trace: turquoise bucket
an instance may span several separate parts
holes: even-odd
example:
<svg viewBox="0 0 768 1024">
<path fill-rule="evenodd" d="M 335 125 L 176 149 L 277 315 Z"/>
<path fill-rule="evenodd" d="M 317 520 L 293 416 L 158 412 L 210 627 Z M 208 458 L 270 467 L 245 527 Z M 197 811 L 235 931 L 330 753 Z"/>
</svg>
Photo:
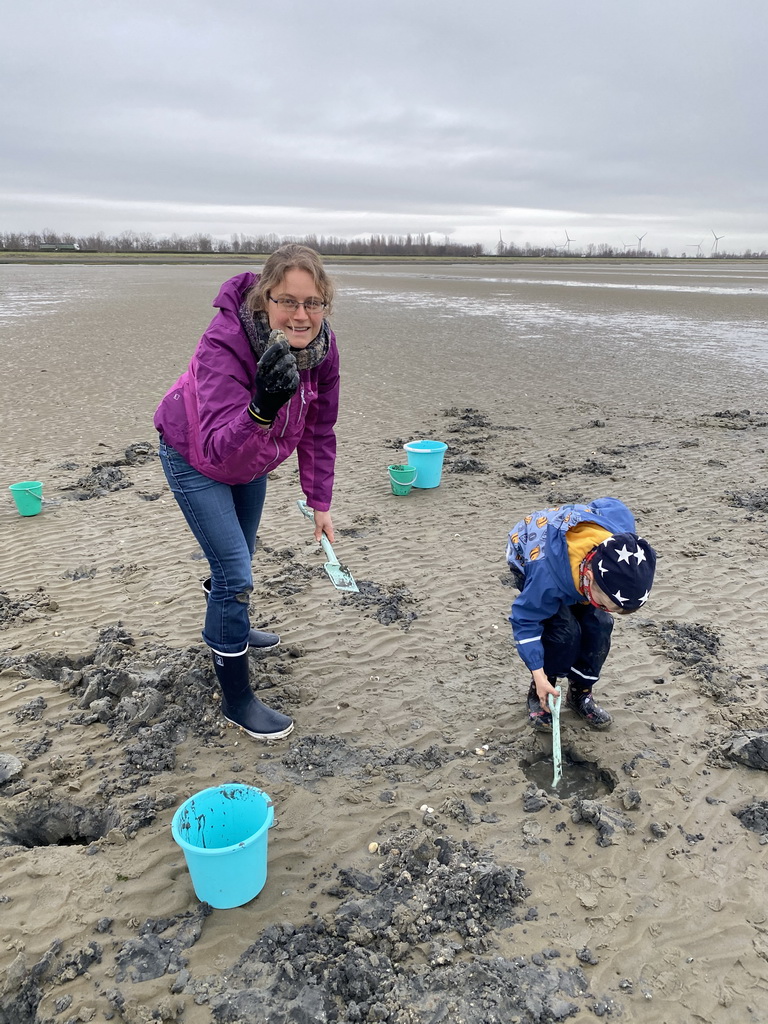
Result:
<svg viewBox="0 0 768 1024">
<path fill-rule="evenodd" d="M 264 887 L 267 874 L 267 850 L 268 830 L 274 822 L 274 807 L 268 795 L 255 787 L 236 783 L 228 783 L 201 791 L 188 799 L 177 809 L 172 820 L 172 836 L 184 853 L 196 896 L 216 909 L 227 909 L 241 906 L 254 898 Z"/>
<path fill-rule="evenodd" d="M 410 442 L 404 445 L 409 465 L 415 467 L 417 472 L 412 486 L 416 488 L 435 488 L 440 484 L 444 454 L 448 447 L 445 442 L 421 439 Z"/>
<path fill-rule="evenodd" d="M 38 514 L 41 510 L 43 502 L 42 494 L 43 488 L 43 483 L 39 481 L 23 481 L 10 485 L 9 489 L 16 505 L 18 512 L 23 516 L 33 516 Z"/>
</svg>

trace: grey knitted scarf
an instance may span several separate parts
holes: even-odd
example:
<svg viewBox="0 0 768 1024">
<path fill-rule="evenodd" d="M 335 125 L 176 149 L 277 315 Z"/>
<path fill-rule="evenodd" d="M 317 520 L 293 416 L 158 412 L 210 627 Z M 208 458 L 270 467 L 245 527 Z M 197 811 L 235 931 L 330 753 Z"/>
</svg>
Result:
<svg viewBox="0 0 768 1024">
<path fill-rule="evenodd" d="M 248 309 L 243 301 L 237 313 L 258 361 L 264 353 L 269 345 L 269 338 L 271 331 L 267 314 L 261 311 L 255 313 Z M 290 348 L 296 359 L 297 366 L 299 370 L 309 369 L 320 364 L 328 353 L 330 342 L 330 330 L 327 320 L 323 319 L 320 330 L 316 338 L 304 349 Z"/>
</svg>

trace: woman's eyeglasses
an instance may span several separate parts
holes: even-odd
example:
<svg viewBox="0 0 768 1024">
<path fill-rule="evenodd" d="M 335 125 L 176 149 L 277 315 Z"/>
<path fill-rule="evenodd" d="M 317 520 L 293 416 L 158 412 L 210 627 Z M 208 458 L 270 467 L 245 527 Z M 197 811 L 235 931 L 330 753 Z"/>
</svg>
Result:
<svg viewBox="0 0 768 1024">
<path fill-rule="evenodd" d="M 275 303 L 283 310 L 294 314 L 302 305 L 308 314 L 315 314 L 325 309 L 327 305 L 327 303 L 318 298 L 309 298 L 302 303 L 292 298 L 281 298 L 275 299 L 268 295 L 269 300 Z"/>
</svg>

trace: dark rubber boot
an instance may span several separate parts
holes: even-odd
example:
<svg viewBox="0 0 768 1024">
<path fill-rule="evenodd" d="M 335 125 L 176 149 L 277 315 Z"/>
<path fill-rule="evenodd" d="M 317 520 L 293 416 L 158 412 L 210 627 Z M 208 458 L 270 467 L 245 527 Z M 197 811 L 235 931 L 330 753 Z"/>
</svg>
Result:
<svg viewBox="0 0 768 1024">
<path fill-rule="evenodd" d="M 278 635 L 273 633 L 251 629 L 249 635 L 248 642 L 248 646 L 255 650 L 262 651 L 268 650 L 279 645 L 280 639 Z M 211 579 L 210 577 L 200 583 L 207 603 L 210 594 L 211 586 Z"/>
<path fill-rule="evenodd" d="M 604 729 L 611 725 L 613 720 L 611 715 L 595 703 L 590 690 L 579 690 L 572 683 L 567 690 L 566 705 L 594 729 Z"/>
<path fill-rule="evenodd" d="M 250 684 L 248 655 L 247 651 L 241 655 L 231 656 L 223 656 L 214 652 L 213 657 L 215 672 L 222 691 L 222 713 L 226 720 L 241 728 L 252 737 L 262 739 L 281 739 L 287 737 L 294 728 L 293 719 L 268 707 L 255 697 Z"/>
<path fill-rule="evenodd" d="M 535 731 L 548 732 L 552 732 L 552 720 L 551 713 L 542 708 L 532 679 L 527 697 L 528 722 Z"/>
</svg>

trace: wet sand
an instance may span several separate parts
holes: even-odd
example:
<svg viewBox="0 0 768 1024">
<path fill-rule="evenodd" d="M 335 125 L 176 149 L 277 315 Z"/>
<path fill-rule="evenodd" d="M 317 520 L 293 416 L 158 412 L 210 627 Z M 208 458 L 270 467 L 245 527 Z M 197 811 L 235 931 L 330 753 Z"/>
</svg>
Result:
<svg viewBox="0 0 768 1024">
<path fill-rule="evenodd" d="M 0 935 L 0 1024 L 57 1021 L 250 1021 L 533 1022 L 606 1017 L 631 1022 L 762 1022 L 768 989 L 768 910 L 766 898 L 768 652 L 765 645 L 768 404 L 762 362 L 687 336 L 674 346 L 675 324 L 705 314 L 713 325 L 743 315 L 734 295 L 603 292 L 576 281 L 565 319 L 552 286 L 537 279 L 519 286 L 525 323 L 482 315 L 501 287 L 497 281 L 464 285 L 459 271 L 414 280 L 412 271 L 339 271 L 338 333 L 344 370 L 334 514 L 337 553 L 361 586 L 358 596 L 335 591 L 296 502 L 301 496 L 294 459 L 272 474 L 256 560 L 253 620 L 282 634 L 281 647 L 252 659 L 252 681 L 267 702 L 296 717 L 289 740 L 262 745 L 223 725 L 201 636 L 205 564 L 165 486 L 150 421 L 156 401 L 185 363 L 208 316 L 222 268 L 84 268 L 100 277 L 101 298 L 91 296 L 92 278 L 61 274 L 61 289 L 86 288 L 81 299 L 11 324 L 1 385 L 4 481 L 43 479 L 46 504 L 38 517 L 19 517 L 6 490 L 0 509 Z M 551 790 L 551 741 L 530 731 L 524 717 L 525 670 L 511 647 L 507 617 L 513 592 L 504 560 L 505 533 L 528 510 L 608 494 L 626 501 L 660 558 L 648 610 L 619 623 L 598 694 L 615 724 L 600 734 L 563 712 L 566 788 Z M 175 808 L 195 791 L 230 780 L 260 786 L 275 802 L 266 887 L 244 908 L 212 911 L 198 902 L 169 826 Z M 440 488 L 392 496 L 386 466 L 404 460 L 403 443 L 422 436 L 449 443 Z M 624 320 L 664 314 L 673 325 L 653 348 L 593 330 L 592 315 L 615 307 Z M 745 314 L 760 319 L 764 295 Z"/>
</svg>

